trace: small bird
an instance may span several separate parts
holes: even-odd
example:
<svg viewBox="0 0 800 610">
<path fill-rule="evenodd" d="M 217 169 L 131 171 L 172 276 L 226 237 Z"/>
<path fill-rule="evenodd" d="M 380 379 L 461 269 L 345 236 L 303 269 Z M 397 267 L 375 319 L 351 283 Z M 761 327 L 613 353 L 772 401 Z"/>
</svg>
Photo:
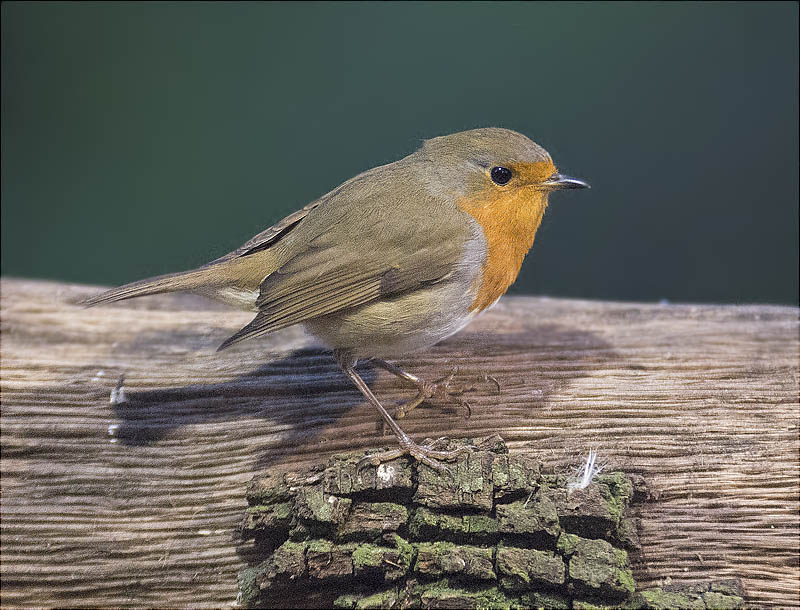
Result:
<svg viewBox="0 0 800 610">
<path fill-rule="evenodd" d="M 461 453 L 418 444 L 405 434 L 354 368 L 359 359 L 369 359 L 418 389 L 418 396 L 404 406 L 408 411 L 433 393 L 432 385 L 384 360 L 433 345 L 463 328 L 477 315 L 493 306 L 515 280 L 547 208 L 549 195 L 553 190 L 587 188 L 588 183 L 559 173 L 548 152 L 522 134 L 503 128 L 481 128 L 426 140 L 417 151 L 397 161 L 361 173 L 262 232 L 237 249 L 197 269 L 155 277 L 127 284 L 86 300 L 83 304 L 94 305 L 171 291 L 194 292 L 257 313 L 252 321 L 221 344 L 219 349 L 299 323 L 333 349 L 336 362 L 378 412 L 399 441 L 399 449 L 372 456 L 373 464 L 405 454 L 438 469 L 442 460 L 451 460 Z"/>
</svg>

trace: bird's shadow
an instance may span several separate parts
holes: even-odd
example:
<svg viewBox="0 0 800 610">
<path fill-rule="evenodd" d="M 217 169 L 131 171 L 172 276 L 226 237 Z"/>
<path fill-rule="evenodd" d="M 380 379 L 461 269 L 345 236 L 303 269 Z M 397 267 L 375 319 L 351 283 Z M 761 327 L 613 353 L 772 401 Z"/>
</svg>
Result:
<svg viewBox="0 0 800 610">
<path fill-rule="evenodd" d="M 364 402 L 364 398 L 337 367 L 330 351 L 322 348 L 301 348 L 222 383 L 194 384 L 181 387 L 125 392 L 125 399 L 112 405 L 113 412 L 120 422 L 115 434 L 120 443 L 131 446 L 145 446 L 157 443 L 177 429 L 194 424 L 222 422 L 243 418 L 268 420 L 281 429 L 281 444 L 291 448 L 312 440 L 323 427 L 338 420 L 345 412 Z M 376 367 L 367 361 L 359 363 L 357 370 L 368 385 L 376 379 Z M 259 459 L 259 467 L 265 467 L 278 460 L 267 451 Z M 285 406 L 289 402 L 301 405 L 291 409 Z M 331 394 L 336 396 L 336 404 L 332 403 Z"/>
<path fill-rule="evenodd" d="M 126 400 L 113 404 L 113 412 L 120 422 L 115 434 L 121 444 L 132 446 L 144 446 L 157 443 L 178 428 L 195 424 L 233 421 L 237 419 L 263 419 L 270 421 L 270 430 L 280 430 L 280 450 L 274 451 L 267 440 L 256 465 L 261 469 L 285 460 L 291 453 L 318 440 L 328 426 L 336 422 L 354 407 L 365 404 L 365 399 L 336 366 L 330 352 L 321 348 L 303 348 L 221 383 L 196 384 L 172 388 L 126 392 Z M 490 360 L 503 354 L 513 359 L 537 349 L 546 353 L 551 349 L 569 351 L 569 363 L 562 374 L 547 377 L 536 375 L 534 363 L 529 379 L 506 379 L 499 375 L 500 384 L 523 384 L 530 389 L 530 410 L 546 408 L 548 399 L 572 381 L 619 357 L 596 333 L 545 323 L 522 333 L 465 332 L 429 350 L 429 354 L 445 361 L 452 355 L 452 366 L 459 365 L 462 356 L 469 355 L 473 367 L 479 367 L 474 360 L 485 356 Z M 503 400 L 502 391 L 498 394 L 490 383 L 479 390 L 478 403 L 497 403 Z M 359 364 L 357 369 L 367 384 L 372 385 L 377 379 L 377 368 L 368 361 Z M 475 378 L 495 372 L 490 370 L 467 370 L 462 366 L 462 374 Z M 404 387 L 399 381 L 392 380 L 393 388 L 399 391 Z M 412 397 L 415 391 L 406 389 L 407 397 Z M 449 370 L 436 370 L 440 374 L 448 374 Z"/>
</svg>

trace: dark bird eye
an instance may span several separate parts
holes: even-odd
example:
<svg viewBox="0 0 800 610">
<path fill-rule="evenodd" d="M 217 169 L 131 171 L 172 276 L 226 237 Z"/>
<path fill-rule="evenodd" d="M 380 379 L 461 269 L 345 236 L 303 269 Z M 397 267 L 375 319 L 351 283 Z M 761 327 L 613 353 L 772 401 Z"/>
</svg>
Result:
<svg viewBox="0 0 800 610">
<path fill-rule="evenodd" d="M 494 182 L 499 185 L 503 185 L 507 184 L 510 180 L 512 176 L 512 172 L 510 169 L 500 166 L 496 166 L 491 169 L 491 177 Z"/>
</svg>

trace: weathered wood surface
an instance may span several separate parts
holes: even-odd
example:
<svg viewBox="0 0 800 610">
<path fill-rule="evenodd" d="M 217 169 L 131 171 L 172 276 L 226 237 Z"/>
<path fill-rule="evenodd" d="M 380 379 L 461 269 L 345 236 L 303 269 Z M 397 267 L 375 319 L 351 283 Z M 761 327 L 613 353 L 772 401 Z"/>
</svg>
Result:
<svg viewBox="0 0 800 610">
<path fill-rule="evenodd" d="M 297 328 L 217 354 L 214 348 L 250 317 L 189 296 L 152 297 L 88 311 L 71 303 L 97 289 L 53 283 L 3 279 L 1 307 L 2 390 L 2 509 L 1 535 L 2 605 L 96 605 L 219 606 L 235 602 L 238 571 L 246 565 L 251 550 L 234 535 L 245 504 L 245 484 L 256 472 L 296 469 L 346 450 L 392 445 L 392 438 L 377 435 L 375 413 L 337 370 L 331 358 Z M 661 497 L 641 507 L 641 555 L 633 557 L 635 578 L 641 585 L 741 576 L 753 605 L 800 605 L 800 461 L 798 377 L 800 332 L 796 307 L 649 305 L 509 297 L 454 338 L 400 363 L 419 375 L 434 379 L 459 366 L 458 380 L 475 384 L 467 395 L 473 416 L 432 407 L 412 411 L 402 424 L 413 437 L 465 437 L 501 433 L 512 452 L 525 453 L 557 468 L 577 464 L 590 447 L 611 467 L 642 475 Z M 363 372 L 379 396 L 394 402 L 410 396 L 389 374 L 367 368 Z M 108 404 L 119 375 L 124 375 L 127 403 Z M 485 372 L 499 379 L 502 393 L 481 379 Z"/>
</svg>

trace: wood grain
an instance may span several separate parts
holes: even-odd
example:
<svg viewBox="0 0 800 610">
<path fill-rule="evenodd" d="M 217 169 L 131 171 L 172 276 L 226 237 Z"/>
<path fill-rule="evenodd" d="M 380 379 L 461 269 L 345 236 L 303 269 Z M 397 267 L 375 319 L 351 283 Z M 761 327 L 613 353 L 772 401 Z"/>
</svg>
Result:
<svg viewBox="0 0 800 610">
<path fill-rule="evenodd" d="M 221 606 L 235 603 L 238 572 L 250 559 L 250 549 L 234 533 L 244 507 L 246 481 L 265 470 L 294 470 L 344 450 L 392 445 L 392 439 L 376 433 L 376 415 L 338 370 L 330 356 L 295 327 L 218 354 L 214 348 L 251 317 L 191 296 L 151 297 L 89 311 L 73 304 L 97 288 L 3 278 L 0 288 L 2 491 L 1 547 L 2 606 Z M 458 366 L 456 380 L 469 386 L 470 419 L 461 410 L 424 407 L 411 412 L 401 424 L 413 437 L 502 435 L 513 452 L 530 454 L 556 468 L 572 468 L 594 447 L 608 466 L 643 475 L 659 497 L 640 508 L 642 553 L 634 558 L 635 577 L 642 585 L 741 576 L 753 605 L 800 606 L 800 480 L 799 399 L 800 327 L 797 308 L 770 306 L 652 305 L 509 296 L 456 337 L 398 363 L 415 373 L 434 380 Z M 364 366 L 362 372 L 381 398 L 392 404 L 412 394 L 387 373 Z M 110 394 L 122 374 L 127 402 L 110 405 Z M 487 372 L 499 380 L 501 392 L 482 378 Z"/>
</svg>

